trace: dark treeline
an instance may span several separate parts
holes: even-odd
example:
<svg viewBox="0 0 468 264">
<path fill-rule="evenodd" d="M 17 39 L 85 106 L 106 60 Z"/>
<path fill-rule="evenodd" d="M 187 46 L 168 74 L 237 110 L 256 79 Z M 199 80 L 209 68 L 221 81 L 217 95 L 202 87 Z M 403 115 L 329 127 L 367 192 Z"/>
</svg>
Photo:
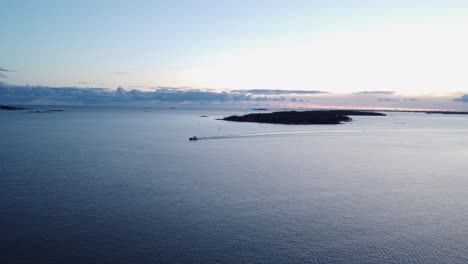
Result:
<svg viewBox="0 0 468 264">
<path fill-rule="evenodd" d="M 262 123 L 302 125 L 303 124 L 340 124 L 344 122 L 348 122 L 353 120 L 348 116 L 385 116 L 385 114 L 367 111 L 341 110 L 325 110 L 321 111 L 290 111 L 267 113 L 254 113 L 241 116 L 234 115 L 226 117 L 220 120 L 239 122 L 251 122 Z"/>
</svg>

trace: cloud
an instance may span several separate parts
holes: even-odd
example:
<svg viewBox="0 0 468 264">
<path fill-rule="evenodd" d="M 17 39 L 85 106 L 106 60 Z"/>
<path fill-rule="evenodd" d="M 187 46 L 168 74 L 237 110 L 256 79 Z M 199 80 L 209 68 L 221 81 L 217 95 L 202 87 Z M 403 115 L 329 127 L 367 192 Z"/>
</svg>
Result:
<svg viewBox="0 0 468 264">
<path fill-rule="evenodd" d="M 101 88 L 54 87 L 40 86 L 24 86 L 12 85 L 0 82 L 0 103 L 15 104 L 63 104 L 86 105 L 110 105 L 133 104 L 152 102 L 169 102 L 173 103 L 190 102 L 204 103 L 213 102 L 240 101 L 247 101 L 256 100 L 249 95 L 224 91 L 224 92 L 205 91 L 196 89 L 181 89 L 166 87 L 161 87 L 157 88 L 153 91 L 142 91 L 137 89 L 127 90 L 121 87 L 113 91 Z"/>
<path fill-rule="evenodd" d="M 253 98 L 247 95 L 234 92 L 228 92 L 224 91 L 222 92 L 204 91 L 196 89 L 182 89 L 166 87 L 160 87 L 151 95 L 156 99 L 162 101 L 180 102 L 189 101 L 205 102 L 210 101 L 248 101 Z"/>
<path fill-rule="evenodd" d="M 362 91 L 354 93 L 356 95 L 375 95 L 373 94 L 378 95 L 388 95 L 395 94 L 395 91 Z"/>
<path fill-rule="evenodd" d="M 12 72 L 16 72 L 15 70 L 11 70 L 0 67 L 0 78 L 7 78 L 9 77 L 5 74 L 1 72 L 4 72 L 10 73 Z"/>
<path fill-rule="evenodd" d="M 403 102 L 401 101 L 408 102 L 415 102 L 419 101 L 418 99 L 414 98 L 379 98 L 376 100 L 386 102 Z"/>
<path fill-rule="evenodd" d="M 125 75 L 130 73 L 127 72 L 111 72 L 106 74 L 113 75 Z"/>
<path fill-rule="evenodd" d="M 309 94 L 320 94 L 327 93 L 329 92 L 319 91 L 298 90 L 288 90 L 268 89 L 253 89 L 249 90 L 233 90 L 230 92 L 243 93 L 257 95 L 281 95 L 300 94 L 304 95 Z"/>
<path fill-rule="evenodd" d="M 454 99 L 454 101 L 460 101 L 458 102 L 468 103 L 468 94 L 465 94 L 459 98 Z"/>
<path fill-rule="evenodd" d="M 13 70 L 0 67 L 0 72 L 8 72 L 13 73 L 14 72 L 18 72 L 18 70 Z"/>
<path fill-rule="evenodd" d="M 404 101 L 408 101 L 415 102 L 419 101 L 419 99 L 413 98 L 403 98 Z"/>
<path fill-rule="evenodd" d="M 401 101 L 399 99 L 389 98 L 379 98 L 376 100 L 386 102 L 397 102 Z"/>
<path fill-rule="evenodd" d="M 216 105 L 224 102 L 223 106 L 242 106 L 294 108 L 298 107 L 311 108 L 354 108 L 358 109 L 369 108 L 377 108 L 428 109 L 446 109 L 466 111 L 468 104 L 461 104 L 454 101 L 468 103 L 468 93 L 456 99 L 450 97 L 430 96 L 419 95 L 417 99 L 394 95 L 378 97 L 372 94 L 357 96 L 353 94 L 343 94 L 333 93 L 320 96 L 310 96 L 306 94 L 297 94 L 293 96 L 289 94 L 252 94 L 234 90 L 230 91 L 205 90 L 189 88 L 157 87 L 150 91 L 146 90 L 117 88 L 112 90 L 102 88 L 32 86 L 12 85 L 0 81 L 0 104 L 25 105 L 75 105 L 108 106 L 154 106 L 167 104 L 174 105 L 179 103 L 189 105 L 200 104 L 207 105 Z"/>
</svg>

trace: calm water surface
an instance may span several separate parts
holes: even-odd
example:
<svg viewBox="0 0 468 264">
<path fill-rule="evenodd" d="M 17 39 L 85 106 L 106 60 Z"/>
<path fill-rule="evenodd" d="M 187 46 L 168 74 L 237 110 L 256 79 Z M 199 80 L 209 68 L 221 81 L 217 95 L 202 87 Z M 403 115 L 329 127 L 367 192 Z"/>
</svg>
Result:
<svg viewBox="0 0 468 264">
<path fill-rule="evenodd" d="M 67 108 L 64 113 L 36 114 L 20 112 L 0 112 L 0 263 L 441 263 L 468 263 L 468 120 L 466 116 L 450 116 L 407 113 L 391 113 L 386 117 L 355 117 L 352 123 L 335 126 L 292 126 L 216 121 L 217 117 L 243 112 L 215 110 L 187 110 L 93 109 Z M 209 137 L 204 140 L 189 143 L 188 136 Z"/>
</svg>

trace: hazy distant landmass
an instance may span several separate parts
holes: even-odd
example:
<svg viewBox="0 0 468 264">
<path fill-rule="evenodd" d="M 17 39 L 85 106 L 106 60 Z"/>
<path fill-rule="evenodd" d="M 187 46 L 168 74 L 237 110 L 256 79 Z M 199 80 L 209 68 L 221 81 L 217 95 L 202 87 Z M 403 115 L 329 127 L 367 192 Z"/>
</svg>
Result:
<svg viewBox="0 0 468 264">
<path fill-rule="evenodd" d="M 289 111 L 266 113 L 253 113 L 241 116 L 234 115 L 223 118 L 220 120 L 239 122 L 252 122 L 261 123 L 284 124 L 300 125 L 311 124 L 340 124 L 344 122 L 348 122 L 353 120 L 348 116 L 387 116 L 384 114 L 375 112 L 365 111 L 343 110 L 324 110 L 320 111 Z"/>
<path fill-rule="evenodd" d="M 64 110 L 60 109 L 53 109 L 51 110 L 37 110 L 29 111 L 29 113 L 49 113 L 60 112 L 64 112 Z"/>
<path fill-rule="evenodd" d="M 451 111 L 425 111 L 426 114 L 438 114 L 455 115 L 468 115 L 468 112 Z"/>
<path fill-rule="evenodd" d="M 47 113 L 60 112 L 64 112 L 64 110 L 62 109 L 53 109 L 37 110 L 33 110 L 30 108 L 21 107 L 9 105 L 0 105 L 0 110 L 10 111 L 27 110 L 31 110 L 27 112 L 30 113 Z"/>
<path fill-rule="evenodd" d="M 17 110 L 24 110 L 28 108 L 20 107 L 13 106 L 7 105 L 0 105 L 0 110 L 6 110 L 10 111 Z"/>
</svg>

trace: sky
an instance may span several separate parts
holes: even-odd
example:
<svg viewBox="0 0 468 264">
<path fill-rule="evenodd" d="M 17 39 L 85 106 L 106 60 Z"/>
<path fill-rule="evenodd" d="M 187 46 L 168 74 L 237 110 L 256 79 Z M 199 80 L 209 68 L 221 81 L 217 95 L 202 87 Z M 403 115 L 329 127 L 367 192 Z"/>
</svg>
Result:
<svg viewBox="0 0 468 264">
<path fill-rule="evenodd" d="M 416 104 L 416 98 L 428 98 L 446 100 L 446 105 L 417 105 L 428 108 L 465 109 L 468 104 L 463 104 L 463 96 L 468 93 L 468 75 L 465 71 L 468 61 L 468 1 L 342 1 L 332 0 L 322 1 L 306 0 L 276 1 L 246 0 L 228 1 L 200 0 L 196 1 L 118 0 L 69 0 L 14 1 L 0 0 L 2 22 L 0 26 L 0 81 L 13 87 L 31 86 L 97 88 L 115 89 L 119 87 L 148 91 L 165 87 L 182 87 L 216 92 L 260 89 L 320 91 L 340 97 L 359 94 L 368 97 L 375 103 L 398 107 L 397 101 Z M 392 91 L 386 97 L 378 93 L 359 93 L 363 91 Z M 360 104 L 355 95 L 350 97 L 349 105 Z M 328 104 L 344 103 L 339 100 Z"/>
</svg>

